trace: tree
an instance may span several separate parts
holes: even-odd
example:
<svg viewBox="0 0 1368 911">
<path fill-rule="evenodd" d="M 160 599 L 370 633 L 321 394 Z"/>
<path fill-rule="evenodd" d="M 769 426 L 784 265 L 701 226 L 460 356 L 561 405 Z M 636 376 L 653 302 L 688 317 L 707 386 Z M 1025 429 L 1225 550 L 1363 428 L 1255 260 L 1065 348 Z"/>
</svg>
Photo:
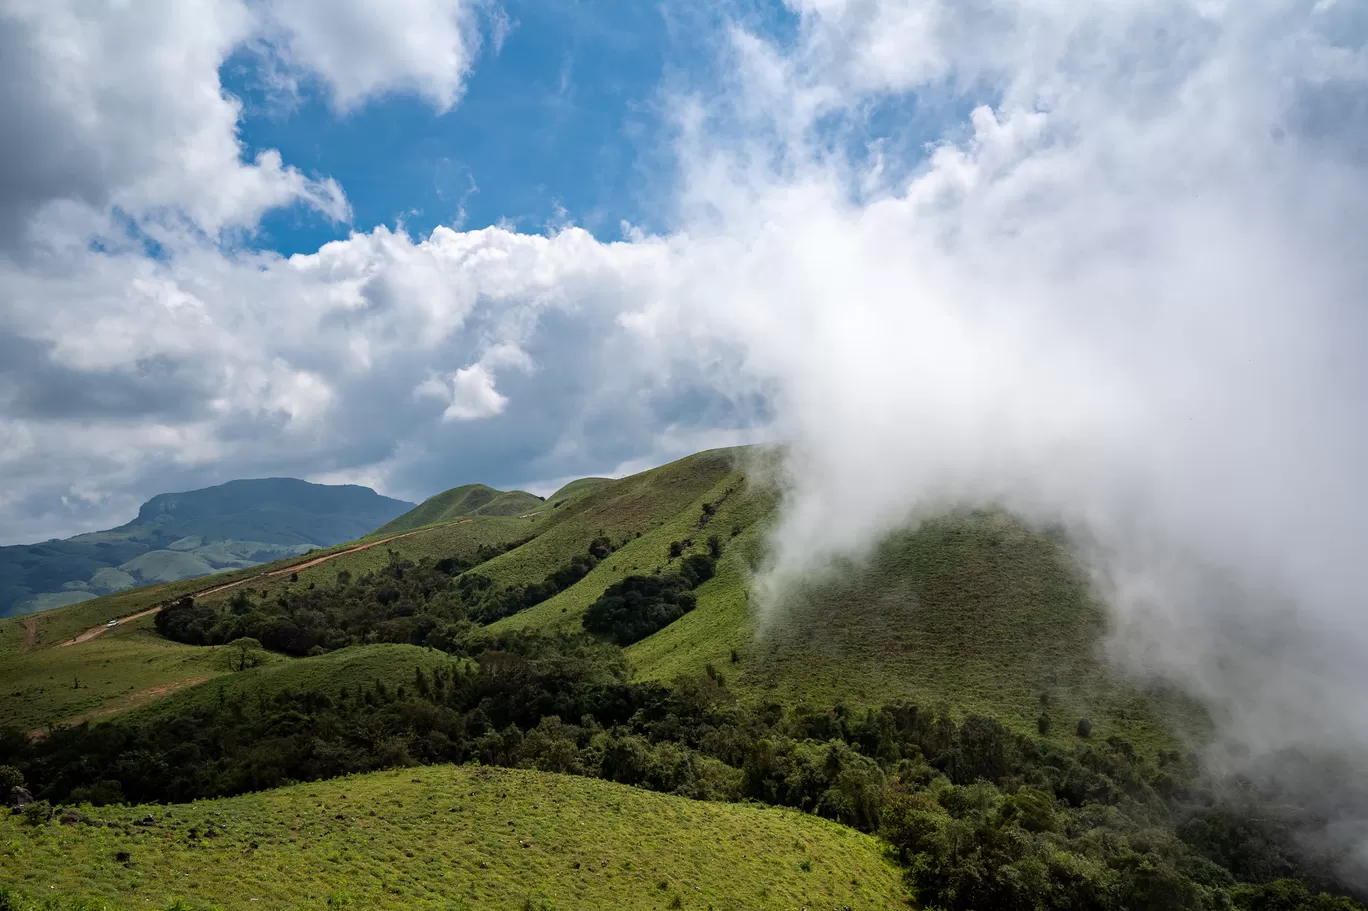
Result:
<svg viewBox="0 0 1368 911">
<path fill-rule="evenodd" d="M 14 789 L 23 787 L 25 780 L 23 775 L 17 768 L 7 765 L 0 765 L 0 800 L 6 800 Z"/>
</svg>

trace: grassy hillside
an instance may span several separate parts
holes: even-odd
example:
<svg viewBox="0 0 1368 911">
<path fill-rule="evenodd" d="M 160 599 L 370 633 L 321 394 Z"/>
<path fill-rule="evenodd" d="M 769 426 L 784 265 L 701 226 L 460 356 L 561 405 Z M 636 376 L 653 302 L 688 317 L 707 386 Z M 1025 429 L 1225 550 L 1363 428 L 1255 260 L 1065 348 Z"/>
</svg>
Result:
<svg viewBox="0 0 1368 911">
<path fill-rule="evenodd" d="M 334 584 L 342 571 L 356 578 L 376 570 L 387 562 L 391 551 L 416 562 L 425 558 L 468 557 L 483 545 L 501 546 L 522 540 L 535 532 L 535 526 L 530 519 L 498 516 L 471 516 L 445 525 L 426 527 L 410 532 L 397 532 L 404 536 L 370 548 L 347 554 L 298 572 L 296 580 L 291 580 L 290 573 L 272 576 L 252 582 L 249 587 L 257 597 L 274 597 L 281 592 L 311 585 L 326 586 Z M 235 591 L 225 590 L 209 597 L 210 600 L 231 598 Z"/>
<path fill-rule="evenodd" d="M 557 509 L 567 501 L 587 494 L 605 485 L 612 483 L 613 479 L 608 478 L 590 477 L 576 480 L 568 483 L 547 498 L 545 502 Z"/>
<path fill-rule="evenodd" d="M 545 505 L 541 499 L 523 491 L 500 491 L 482 484 L 470 484 L 448 490 L 430 498 L 418 506 L 375 530 L 372 535 L 383 536 L 441 523 L 449 523 L 466 516 L 518 516 L 542 510 Z"/>
<path fill-rule="evenodd" d="M 692 542 L 682 554 L 704 551 L 709 535 L 718 535 L 724 549 L 716 577 L 699 588 L 697 609 L 627 650 L 638 677 L 666 682 L 713 666 L 743 698 L 755 702 L 874 705 L 901 700 L 997 715 L 1021 731 L 1032 732 L 1043 709 L 1066 731 L 1086 716 L 1102 735 L 1119 734 L 1140 745 L 1166 745 L 1175 715 L 1185 724 L 1200 724 L 1190 706 L 1161 693 L 1143 692 L 1112 674 L 1098 653 L 1105 618 L 1078 566 L 1055 542 L 1003 515 L 967 514 L 944 517 L 888 540 L 876 553 L 817 584 L 790 591 L 768 612 L 750 598 L 753 573 L 763 560 L 765 534 L 778 507 L 773 491 L 748 485 L 739 462 L 704 453 L 646 474 L 600 486 L 544 536 L 488 565 L 506 581 L 527 581 L 532 574 L 527 556 L 535 550 L 537 566 L 563 561 L 600 529 L 627 542 L 576 585 L 539 605 L 494 624 L 490 629 L 577 629 L 584 612 L 608 586 L 628 575 L 672 570 L 671 542 Z"/>
<path fill-rule="evenodd" d="M 172 718 L 187 711 L 224 701 L 254 702 L 287 691 L 313 691 L 335 697 L 344 687 L 352 691 L 373 687 L 377 679 L 390 687 L 412 685 L 417 668 L 429 675 L 434 667 L 449 665 L 460 661 L 440 651 L 399 644 L 379 644 L 346 648 L 324 655 L 291 660 L 279 659 L 265 665 L 227 674 L 181 690 L 118 717 L 133 723 L 162 718 Z M 232 646 L 223 646 L 226 660 L 220 663 L 232 665 Z M 253 655 L 270 655 L 264 652 Z"/>
<path fill-rule="evenodd" d="M 604 535 L 617 545 L 654 535 L 653 540 L 668 532 L 665 526 L 685 528 L 697 505 L 710 496 L 721 497 L 726 487 L 739 484 L 742 476 L 736 472 L 738 450 L 714 450 L 700 453 L 650 471 L 595 486 L 543 513 L 537 518 L 533 527 L 536 537 L 524 545 L 483 565 L 479 571 L 499 584 L 518 584 L 538 581 L 579 554 L 583 554 L 594 539 Z M 617 564 L 624 561 L 616 556 L 604 562 Z M 644 554 L 644 547 L 633 551 Z"/>
<path fill-rule="evenodd" d="M 875 839 L 815 817 L 778 809 L 693 801 L 594 780 L 529 771 L 441 766 L 365 775 L 171 808 L 104 808 L 88 812 L 107 826 L 50 824 L 33 829 L 16 817 L 0 816 L 0 884 L 38 894 L 107 901 L 112 908 L 160 908 L 179 898 L 194 908 L 268 909 L 341 907 L 431 909 L 693 909 L 906 908 L 899 875 Z M 131 825 L 151 812 L 156 826 Z"/>
<path fill-rule="evenodd" d="M 1032 731 L 1043 709 L 1065 733 L 1086 716 L 1102 736 L 1117 733 L 1140 745 L 1165 745 L 1170 713 L 1188 718 L 1189 708 L 1161 694 L 1141 692 L 1110 673 L 1096 653 L 1104 619 L 1077 567 L 1055 543 L 1003 516 L 979 514 L 944 517 L 886 542 L 868 561 L 796 591 L 768 610 L 752 598 L 753 571 L 763 562 L 764 534 L 777 513 L 774 491 L 747 482 L 745 450 L 708 451 L 622 480 L 589 479 L 566 486 L 530 519 L 473 515 L 300 571 L 251 580 L 246 587 L 254 598 L 270 598 L 292 588 L 332 585 L 342 570 L 356 578 L 383 565 L 391 549 L 410 559 L 471 554 L 480 545 L 530 540 L 478 568 L 499 586 L 537 582 L 605 536 L 618 548 L 582 580 L 549 600 L 493 624 L 490 632 L 518 629 L 578 631 L 584 611 L 612 584 L 628 575 L 673 571 L 681 556 L 670 557 L 672 542 L 683 544 L 681 555 L 703 551 L 715 535 L 724 549 L 716 577 L 697 590 L 697 609 L 627 650 L 637 678 L 666 682 L 713 667 L 746 702 L 878 705 L 900 700 L 993 714 L 1021 731 Z M 108 613 L 116 599 L 99 599 L 40 616 L 39 644 L 133 610 L 176 591 L 164 586 L 118 595 L 119 611 Z M 448 492 L 450 504 L 492 503 L 473 486 Z M 209 597 L 227 599 L 237 590 Z"/>
<path fill-rule="evenodd" d="M 104 636 L 78 646 L 7 655 L 0 662 L 0 725 L 32 730 L 51 724 L 93 719 L 98 713 L 122 711 L 151 701 L 182 688 L 229 672 L 217 649 L 188 646 L 162 639 L 153 632 L 149 619 L 116 629 Z"/>
<path fill-rule="evenodd" d="M 271 597 L 294 586 L 331 585 L 343 569 L 358 576 L 383 564 L 391 545 L 413 559 L 472 554 L 480 545 L 512 542 L 529 534 L 529 519 L 475 517 L 454 525 L 425 529 L 393 542 L 351 553 L 299 572 L 295 583 L 289 571 L 263 576 L 317 558 L 318 554 L 218 576 L 146 587 L 23 618 L 0 621 L 0 727 L 9 723 L 29 730 L 53 723 L 65 723 L 137 707 L 224 673 L 227 665 L 211 657 L 212 651 L 170 642 L 155 635 L 150 616 L 118 627 L 89 642 L 61 648 L 60 644 L 111 619 L 130 616 L 188 593 L 241 580 L 253 597 Z M 240 589 L 230 588 L 208 598 L 229 598 Z M 346 549 L 340 547 L 320 552 L 324 554 Z"/>
</svg>

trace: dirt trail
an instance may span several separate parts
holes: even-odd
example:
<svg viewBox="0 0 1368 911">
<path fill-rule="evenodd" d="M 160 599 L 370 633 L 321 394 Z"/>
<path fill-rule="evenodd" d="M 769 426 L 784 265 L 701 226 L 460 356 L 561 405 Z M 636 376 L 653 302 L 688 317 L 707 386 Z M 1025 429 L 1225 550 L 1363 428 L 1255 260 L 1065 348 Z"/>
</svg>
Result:
<svg viewBox="0 0 1368 911">
<path fill-rule="evenodd" d="M 386 537 L 279 569 L 261 573 L 239 580 L 189 593 L 183 597 L 199 598 L 266 578 L 304 570 L 343 556 L 348 555 L 416 534 L 459 525 L 473 521 L 468 518 L 438 526 L 431 526 Z M 114 627 L 105 624 L 92 628 L 69 640 L 62 643 L 58 647 L 65 647 L 89 641 L 102 635 Z M 159 612 L 166 604 L 161 604 L 118 620 L 118 625 Z M 36 627 L 32 621 L 26 621 L 25 651 L 32 645 L 32 640 L 36 635 Z"/>
<path fill-rule="evenodd" d="M 30 617 L 23 620 L 24 631 L 24 638 L 20 648 L 20 652 L 26 652 L 31 650 L 36 642 L 37 630 L 36 621 Z"/>
<path fill-rule="evenodd" d="M 211 676 L 200 676 L 158 685 L 117 698 L 105 706 L 85 712 L 60 722 L 63 727 L 73 727 L 101 717 L 137 708 L 145 703 L 181 689 L 186 688 L 214 678 Z M 41 739 L 45 734 L 45 730 L 39 729 L 27 732 L 30 739 Z"/>
<path fill-rule="evenodd" d="M 107 625 L 102 625 L 86 631 L 70 640 L 61 643 L 58 647 L 65 647 L 94 639 L 111 628 Z M 127 622 L 155 613 L 160 610 L 159 606 L 119 619 L 119 624 Z"/>
</svg>

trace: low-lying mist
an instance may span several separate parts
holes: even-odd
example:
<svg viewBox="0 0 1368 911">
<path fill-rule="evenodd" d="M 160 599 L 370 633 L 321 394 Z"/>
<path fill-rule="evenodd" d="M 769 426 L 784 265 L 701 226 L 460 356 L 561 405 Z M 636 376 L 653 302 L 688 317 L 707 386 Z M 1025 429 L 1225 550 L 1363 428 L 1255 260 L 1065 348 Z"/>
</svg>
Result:
<svg viewBox="0 0 1368 911">
<path fill-rule="evenodd" d="M 781 470 L 787 494 L 762 587 L 771 623 L 783 623 L 784 592 L 837 558 L 857 557 L 906 524 L 960 505 L 1003 508 L 1036 525 L 1065 525 L 1111 614 L 1107 656 L 1129 674 L 1176 682 L 1205 702 L 1218 734 L 1205 749 L 1212 772 L 1265 776 L 1308 805 L 1339 808 L 1320 837 L 1361 846 L 1368 801 L 1323 774 L 1329 762 L 1346 774 L 1368 770 L 1368 623 L 1363 584 L 1368 508 L 1364 287 L 1368 287 L 1368 109 L 1360 103 L 1368 76 L 1368 22 L 1343 3 L 1040 4 L 1004 1 L 973 5 L 852 1 L 804 4 L 799 38 L 783 47 L 738 31 L 734 41 L 737 78 L 730 106 L 681 118 L 685 283 L 647 313 L 654 327 L 696 340 L 769 397 L 776 436 L 793 441 Z M 954 110 L 982 93 L 988 100 L 962 121 Z"/>
</svg>

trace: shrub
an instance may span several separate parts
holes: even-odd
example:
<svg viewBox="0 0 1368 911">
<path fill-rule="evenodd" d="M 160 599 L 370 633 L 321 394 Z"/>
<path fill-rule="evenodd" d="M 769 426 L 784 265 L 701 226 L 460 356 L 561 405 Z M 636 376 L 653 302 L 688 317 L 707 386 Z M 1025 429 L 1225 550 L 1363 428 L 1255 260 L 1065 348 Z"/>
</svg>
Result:
<svg viewBox="0 0 1368 911">
<path fill-rule="evenodd" d="M 707 554 L 696 554 L 685 557 L 680 566 L 679 574 L 690 589 L 695 588 L 712 578 L 715 572 L 715 561 L 713 557 Z"/>
<path fill-rule="evenodd" d="M 693 609 L 696 600 L 682 576 L 630 576 L 611 586 L 587 610 L 582 621 L 584 630 L 624 646 L 640 640 L 665 627 Z"/>
<path fill-rule="evenodd" d="M 39 826 L 48 822 L 54 813 L 48 801 L 41 800 L 30 803 L 23 807 L 22 814 L 26 823 L 32 826 Z"/>
<path fill-rule="evenodd" d="M 1078 722 L 1077 729 L 1077 735 L 1081 738 L 1089 738 L 1092 731 L 1092 725 L 1089 719 L 1083 718 Z"/>
<path fill-rule="evenodd" d="M 24 777 L 18 769 L 8 765 L 0 765 L 0 799 L 7 799 L 13 789 L 24 786 Z"/>
<path fill-rule="evenodd" d="M 1038 733 L 1042 736 L 1047 736 L 1050 730 L 1051 724 L 1050 716 L 1046 713 L 1042 712 L 1037 719 L 1037 727 Z"/>
</svg>

